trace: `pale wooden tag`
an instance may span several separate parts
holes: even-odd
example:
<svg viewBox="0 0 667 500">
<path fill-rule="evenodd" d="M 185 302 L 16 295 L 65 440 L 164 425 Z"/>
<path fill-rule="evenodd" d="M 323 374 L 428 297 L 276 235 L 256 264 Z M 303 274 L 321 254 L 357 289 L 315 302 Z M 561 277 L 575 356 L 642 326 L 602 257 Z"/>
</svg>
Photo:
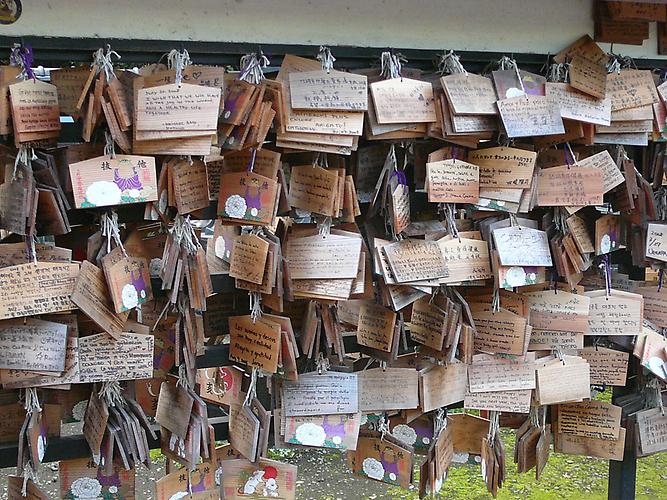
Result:
<svg viewBox="0 0 667 500">
<path fill-rule="evenodd" d="M 549 82 L 545 84 L 546 97 L 552 97 L 560 106 L 562 118 L 570 119 L 598 125 L 610 125 L 611 121 L 611 99 L 607 98 L 599 99 L 583 93 L 577 90 L 572 86 L 565 83 L 551 83 Z"/>
<path fill-rule="evenodd" d="M 426 164 L 427 170 L 427 189 L 429 202 L 450 203 L 476 203 L 479 198 L 480 176 L 479 167 L 470 163 L 464 161 L 452 159 Z"/>
<path fill-rule="evenodd" d="M 252 171 L 258 174 L 271 179 L 275 179 L 279 169 L 281 168 L 281 154 L 277 152 L 266 149 L 256 150 L 257 151 L 246 150 L 229 153 L 226 152 L 222 160 L 224 172 L 238 172 L 247 170 L 250 165 L 252 165 Z M 211 186 L 211 191 L 220 191 Z M 207 160 L 207 168 L 211 161 Z"/>
<path fill-rule="evenodd" d="M 289 416 L 344 414 L 357 413 L 359 408 L 358 397 L 358 387 L 357 374 L 340 373 L 330 371 L 320 374 L 314 372 L 300 375 L 297 381 L 284 381 L 282 396 L 284 415 Z"/>
<path fill-rule="evenodd" d="M 119 463 L 107 463 L 108 471 L 103 467 L 98 467 L 89 457 L 80 459 L 64 460 L 59 461 L 60 498 L 70 498 L 86 495 L 91 490 L 85 485 L 90 485 L 98 492 L 99 497 L 106 498 L 115 496 L 119 498 L 135 498 L 135 468 L 124 469 Z M 117 441 L 116 443 L 117 448 L 121 446 Z"/>
<path fill-rule="evenodd" d="M 612 103 L 612 111 L 628 108 L 632 108 L 652 104 L 659 101 L 659 98 L 653 78 L 650 70 L 638 70 L 626 69 L 619 72 L 612 72 L 607 77 L 607 91 Z"/>
<path fill-rule="evenodd" d="M 20 243 L 3 243 L 0 247 L 0 268 L 3 268 L 26 263 L 28 260 L 26 246 L 24 242 Z M 63 248 L 55 246 L 37 243 L 36 242 L 34 250 L 37 262 L 54 262 L 71 263 L 72 259 L 72 250 L 67 248 Z"/>
<path fill-rule="evenodd" d="M 439 280 L 445 284 L 488 279 L 493 277 L 488 250 L 488 245 L 485 241 L 460 237 L 455 239 L 451 236 L 447 236 L 437 241 L 438 242 L 450 276 Z"/>
<path fill-rule="evenodd" d="M 396 313 L 380 305 L 371 303 L 363 302 L 360 308 L 359 315 L 359 321 L 357 329 L 357 341 L 361 345 L 388 352 L 392 351 L 392 342 L 396 317 Z"/>
<path fill-rule="evenodd" d="M 464 400 L 464 409 L 470 409 L 518 413 L 529 413 L 532 394 L 532 390 L 527 389 L 525 390 L 514 390 L 487 392 L 466 393 Z"/>
<path fill-rule="evenodd" d="M 292 110 L 289 74 L 293 72 L 316 71 L 321 70 L 321 62 L 288 54 L 283 59 L 276 81 L 282 84 L 282 102 L 286 117 L 285 129 L 289 132 L 310 133 L 341 135 L 361 135 L 363 131 L 363 123 L 364 115 L 363 111 L 355 112 L 347 112 L 341 111 L 337 112 L 313 110 Z"/>
<path fill-rule="evenodd" d="M 155 483 L 156 500 L 170 500 L 170 499 L 187 497 L 193 500 L 213 500 L 219 497 L 219 492 L 216 488 L 216 479 L 215 468 L 211 463 L 205 462 L 198 465 L 191 471 L 184 469 L 176 470 L 158 479 Z"/>
<path fill-rule="evenodd" d="M 79 347 L 80 382 L 85 383 L 122 380 L 147 379 L 153 376 L 154 335 L 150 335 L 127 333 L 122 333 L 119 339 L 115 340 L 105 333 L 79 338 Z"/>
<path fill-rule="evenodd" d="M 598 46 L 592 38 L 587 34 L 580 37 L 574 42 L 554 56 L 554 62 L 559 63 L 566 63 L 568 58 L 571 59 L 577 55 L 583 56 L 601 65 L 605 64 L 608 59 L 608 54 Z"/>
<path fill-rule="evenodd" d="M 348 237 L 335 234 L 331 234 L 325 238 L 320 235 L 297 238 L 293 236 L 288 239 L 284 254 L 288 260 L 288 268 L 292 279 L 309 279 L 320 278 L 341 279 L 346 278 L 353 279 L 357 277 L 362 240 L 357 237 Z"/>
<path fill-rule="evenodd" d="M 468 160 L 479 167 L 479 181 L 480 187 L 527 189 L 531 186 L 537 153 L 516 148 L 507 147 L 503 146 L 469 151 Z"/>
<path fill-rule="evenodd" d="M 533 351 L 542 350 L 552 350 L 556 349 L 569 350 L 574 350 L 583 348 L 584 338 L 584 334 L 580 332 L 568 331 L 563 331 L 555 329 L 546 329 L 532 328 L 528 349 Z"/>
<path fill-rule="evenodd" d="M 240 173 L 223 173 L 220 178 L 220 190 L 218 204 L 218 215 L 225 219 L 235 222 L 257 225 L 271 225 L 276 212 L 276 206 L 279 187 L 277 181 L 252 172 L 242 172 Z"/>
<path fill-rule="evenodd" d="M 562 404 L 558 406 L 556 432 L 566 434 L 598 439 L 615 440 L 619 438 L 622 408 L 602 401 L 588 401 L 578 403 Z"/>
<path fill-rule="evenodd" d="M 76 115 L 78 111 L 76 107 L 84 86 L 90 73 L 90 68 L 87 66 L 79 66 L 71 68 L 63 68 L 55 70 L 51 70 L 49 74 L 50 78 L 50 83 L 56 86 L 60 111 L 65 114 Z"/>
<path fill-rule="evenodd" d="M 433 89 L 431 83 L 407 78 L 397 78 L 370 83 L 370 90 L 376 113 L 377 120 L 379 124 L 394 123 L 411 123 L 436 122 L 436 117 L 433 94 Z"/>
<path fill-rule="evenodd" d="M 513 98 L 500 100 L 497 104 L 507 135 L 511 138 L 516 137 L 539 136 L 559 134 L 564 134 L 565 131 L 558 104 L 553 99 L 543 96 L 526 95 Z"/>
<path fill-rule="evenodd" d="M 519 226 L 511 226 L 509 227 L 494 229 L 493 234 L 494 242 L 499 256 L 500 262 L 503 266 L 552 266 L 552 260 L 548 240 L 546 232 L 531 228 Z"/>
<path fill-rule="evenodd" d="M 234 239 L 231 255 L 229 276 L 258 284 L 262 284 L 269 250 L 269 242 L 256 235 L 248 234 L 244 234 Z"/>
<path fill-rule="evenodd" d="M 186 160 L 178 161 L 170 165 L 170 173 L 174 190 L 175 205 L 179 213 L 184 215 L 194 211 L 209 207 L 209 201 L 208 178 L 205 164 L 202 160 L 194 159 L 190 162 Z"/>
<path fill-rule="evenodd" d="M 438 351 L 442 350 L 444 338 L 446 334 L 447 318 L 447 313 L 437 305 L 435 300 L 432 301 L 430 296 L 426 296 L 417 300 L 413 303 L 410 327 L 410 336 L 414 341 L 428 346 Z"/>
<path fill-rule="evenodd" d="M 105 280 L 103 271 L 87 260 L 81 263 L 81 269 L 71 298 L 72 302 L 97 325 L 116 339 L 120 337 L 129 312 L 116 314 Z"/>
<path fill-rule="evenodd" d="M 535 389 L 535 355 L 530 353 L 524 358 L 519 357 L 514 359 L 484 354 L 473 355 L 473 363 L 468 367 L 469 393 L 504 391 Z"/>
<path fill-rule="evenodd" d="M 621 427 L 618 440 L 608 440 L 584 437 L 564 434 L 560 435 L 554 434 L 554 450 L 563 453 L 578 455 L 598 457 L 607 460 L 623 461 L 626 438 L 626 429 Z"/>
<path fill-rule="evenodd" d="M 368 412 L 417 408 L 419 404 L 419 373 L 413 368 L 389 368 L 383 369 L 378 368 L 358 372 L 358 382 L 359 411 Z"/>
<path fill-rule="evenodd" d="M 610 290 L 609 297 L 603 289 L 584 293 L 590 300 L 588 324 L 589 324 L 588 335 L 638 335 L 642 329 L 644 301 L 642 296 L 638 294 L 616 290 Z"/>
<path fill-rule="evenodd" d="M 580 253 L 591 253 L 595 251 L 595 248 L 586 224 L 586 221 L 576 215 L 572 215 L 565 221 Z"/>
<path fill-rule="evenodd" d="M 65 363 L 67 339 L 67 326 L 63 324 L 41 321 L 24 325 L 12 320 L 12 322 L 0 322 L 0 369 L 13 369 L 46 372 L 63 372 L 65 368 Z"/>
<path fill-rule="evenodd" d="M 599 169 L 594 167 L 566 166 L 562 166 L 545 169 L 541 169 L 537 179 L 537 206 L 584 206 L 600 204 L 603 202 L 604 188 L 604 173 Z"/>
<path fill-rule="evenodd" d="M 285 443 L 306 446 L 312 446 L 344 450 L 356 450 L 362 413 L 347 415 L 322 415 L 291 417 L 285 417 Z M 315 425 L 318 431 L 314 433 L 305 432 L 309 429 L 315 429 Z"/>
<path fill-rule="evenodd" d="M 149 270 L 148 259 L 125 255 L 120 247 L 116 248 L 102 258 L 102 266 L 116 313 L 123 313 L 153 299 Z"/>
<path fill-rule="evenodd" d="M 453 438 L 453 446 L 455 453 L 464 453 L 478 455 L 481 453 L 481 446 L 483 437 L 487 436 L 489 425 L 489 420 L 481 417 L 465 413 L 458 413 L 456 414 L 451 414 L 447 417 L 448 421 L 448 427 L 452 428 Z"/>
<path fill-rule="evenodd" d="M 14 132 L 20 134 L 28 133 L 56 132 L 56 136 L 61 127 L 60 120 L 60 112 L 58 104 L 58 92 L 55 86 L 37 79 L 29 79 L 9 86 Z"/>
<path fill-rule="evenodd" d="M 220 405 L 230 405 L 233 403 L 240 404 L 241 388 L 243 377 L 243 371 L 231 366 L 216 368 L 206 368 L 197 370 L 197 381 L 199 385 L 199 394 L 202 399 Z"/>
<path fill-rule="evenodd" d="M 100 449 L 106 430 L 107 421 L 109 417 L 109 411 L 105 402 L 100 398 L 95 390 L 93 390 L 87 404 L 84 418 L 83 433 L 90 448 L 96 462 L 99 463 L 101 454 Z"/>
<path fill-rule="evenodd" d="M 278 366 L 278 359 L 280 348 L 280 340 L 281 330 L 279 324 L 260 318 L 254 324 L 250 316 L 229 317 L 230 343 L 229 359 L 233 361 L 243 363 L 249 366 L 258 368 L 271 373 L 276 373 Z"/>
<path fill-rule="evenodd" d="M 183 131 L 183 137 L 196 134 L 187 131 L 216 131 L 219 112 L 221 92 L 220 88 L 186 84 L 170 84 L 140 89 L 137 94 L 137 105 L 135 109 L 135 129 L 141 131 Z"/>
<path fill-rule="evenodd" d="M 447 365 L 433 366 L 421 372 L 420 379 L 420 407 L 425 413 L 441 407 L 451 405 L 463 401 L 465 396 L 468 381 L 467 372 L 467 364 L 455 362 Z"/>
<path fill-rule="evenodd" d="M 186 389 L 166 381 L 161 384 L 159 393 L 158 404 L 156 412 L 156 421 L 162 426 L 181 439 L 185 440 L 187 434 L 194 401 L 194 399 Z"/>
<path fill-rule="evenodd" d="M 664 289 L 660 290 L 655 286 L 649 287 L 637 287 L 634 291 L 644 297 L 644 315 L 646 319 L 652 322 L 659 327 L 667 327 L 667 291 Z"/>
<path fill-rule="evenodd" d="M 318 166 L 312 165 L 304 165 L 302 166 L 294 166 L 291 170 L 288 199 L 291 206 L 297 208 L 307 211 L 329 216 L 335 216 L 334 207 L 337 189 L 338 177 L 336 173 Z"/>
<path fill-rule="evenodd" d="M 269 498 L 273 497 L 288 500 L 296 500 L 297 474 L 297 466 L 264 458 L 260 458 L 256 464 L 244 459 L 228 460 L 224 463 L 224 474 L 222 474 L 221 485 L 219 496 L 226 499 L 239 498 L 253 496 Z"/>
<path fill-rule="evenodd" d="M 443 76 L 440 80 L 450 105 L 454 114 L 485 115 L 497 115 L 497 109 L 495 104 L 497 99 L 495 90 L 492 80 L 487 77 L 470 73 L 461 73 Z"/>
<path fill-rule="evenodd" d="M 659 408 L 649 409 L 650 410 L 641 411 L 637 413 L 637 438 L 643 454 L 648 454 L 667 450 L 667 440 L 665 436 L 665 431 L 667 428 L 667 417 L 662 414 Z"/>
<path fill-rule="evenodd" d="M 612 214 L 608 214 L 598 218 L 595 222 L 595 254 L 598 255 L 606 254 L 623 248 L 623 243 L 622 239 L 624 231 L 620 217 Z"/>
<path fill-rule="evenodd" d="M 521 355 L 525 353 L 527 345 L 526 332 L 527 322 L 525 318 L 503 309 L 495 313 L 481 308 L 473 308 L 472 312 L 476 330 L 474 345 L 475 349 L 482 352 Z"/>
<path fill-rule="evenodd" d="M 607 94 L 607 72 L 604 64 L 590 60 L 581 55 L 577 54 L 572 59 L 569 66 L 570 84 L 573 88 L 596 98 L 606 100 Z"/>
<path fill-rule="evenodd" d="M 328 72 L 323 70 L 318 71 L 294 72 L 289 74 L 291 104 L 293 109 L 336 110 L 345 111 L 366 111 L 368 107 L 367 98 L 367 76 L 333 70 Z"/>
<path fill-rule="evenodd" d="M 4 319 L 73 310 L 76 306 L 70 300 L 79 271 L 79 265 L 66 263 L 32 263 L 8 267 L 0 269 L 0 282 L 4 284 L 0 289 L 0 319 Z"/>
<path fill-rule="evenodd" d="M 667 227 L 663 224 L 653 223 L 649 223 L 647 227 L 645 249 L 645 257 L 661 261 L 667 262 Z"/>
<path fill-rule="evenodd" d="M 564 361 L 557 359 L 552 359 L 545 365 L 538 368 L 536 372 L 536 379 L 537 383 L 536 394 L 538 400 L 541 405 L 560 403 L 590 399 L 590 366 L 586 361 L 580 358 L 565 355 Z"/>
<path fill-rule="evenodd" d="M 587 347 L 580 350 L 581 357 L 587 360 L 590 366 L 590 379 L 592 384 L 612 386 L 625 386 L 629 359 L 629 353 L 601 347 Z"/>
<path fill-rule="evenodd" d="M 439 246 L 436 242 L 411 239 L 406 239 L 399 242 L 388 244 L 381 249 L 385 254 L 396 282 L 401 283 L 442 278 L 448 276 L 448 271 Z"/>
<path fill-rule="evenodd" d="M 530 323 L 534 328 L 550 330 L 568 331 L 582 333 L 588 332 L 589 307 L 591 299 L 587 296 L 575 294 L 560 290 L 555 293 L 552 289 L 547 291 L 523 292 L 528 299 L 530 310 Z"/>
</svg>

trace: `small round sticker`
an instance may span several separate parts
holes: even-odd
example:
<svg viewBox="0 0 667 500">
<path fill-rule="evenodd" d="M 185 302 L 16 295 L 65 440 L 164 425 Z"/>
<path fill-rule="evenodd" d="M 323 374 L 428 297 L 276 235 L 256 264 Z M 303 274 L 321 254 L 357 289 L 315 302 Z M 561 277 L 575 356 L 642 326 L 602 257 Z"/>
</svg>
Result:
<svg viewBox="0 0 667 500">
<path fill-rule="evenodd" d="M 20 0 L 0 0 L 0 24 L 6 25 L 15 23 L 20 17 L 22 13 L 22 5 Z"/>
</svg>

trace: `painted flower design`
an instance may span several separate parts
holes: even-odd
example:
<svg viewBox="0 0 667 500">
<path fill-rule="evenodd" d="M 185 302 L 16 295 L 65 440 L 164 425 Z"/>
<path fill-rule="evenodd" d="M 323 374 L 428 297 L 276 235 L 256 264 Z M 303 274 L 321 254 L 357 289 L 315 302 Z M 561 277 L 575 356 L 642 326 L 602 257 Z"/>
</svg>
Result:
<svg viewBox="0 0 667 500">
<path fill-rule="evenodd" d="M 250 211 L 251 216 L 256 217 L 258 215 L 258 211 L 257 208 L 253 207 Z"/>
<path fill-rule="evenodd" d="M 469 459 L 469 453 L 465 452 L 461 452 L 459 453 L 455 452 L 452 457 L 452 461 L 456 463 L 467 463 Z"/>
<path fill-rule="evenodd" d="M 332 438 L 332 442 L 336 445 L 340 445 L 342 442 L 342 438 L 339 436 L 335 436 Z"/>
<path fill-rule="evenodd" d="M 182 491 L 175 493 L 169 497 L 169 500 L 179 500 L 179 499 L 187 497 L 189 495 L 188 492 Z"/>
<path fill-rule="evenodd" d="M 152 258 L 149 265 L 149 273 L 151 277 L 158 277 L 162 268 L 162 259 L 160 258 Z"/>
<path fill-rule="evenodd" d="M 220 236 L 216 238 L 214 247 L 215 249 L 215 254 L 218 258 L 223 259 L 230 257 L 226 254 L 226 245 L 224 237 Z"/>
<path fill-rule="evenodd" d="M 611 237 L 607 234 L 605 234 L 601 239 L 600 250 L 601 248 L 601 253 L 604 254 L 611 252 L 612 246 Z"/>
<path fill-rule="evenodd" d="M 163 213 L 166 211 L 168 202 L 168 194 L 167 190 L 163 190 L 160 194 L 158 202 L 158 207 L 159 211 Z"/>
<path fill-rule="evenodd" d="M 72 414 L 73 418 L 77 421 L 83 421 L 88 402 L 87 400 L 83 400 L 74 405 L 72 409 Z"/>
<path fill-rule="evenodd" d="M 128 195 L 133 198 L 139 198 L 141 195 L 141 191 L 138 189 L 131 189 L 128 191 Z"/>
<path fill-rule="evenodd" d="M 116 494 L 118 492 L 118 488 L 114 485 L 113 485 L 108 488 L 109 493 L 114 494 Z"/>
<path fill-rule="evenodd" d="M 229 217 L 234 218 L 241 219 L 245 216 L 247 209 L 246 201 L 242 196 L 234 194 L 226 199 L 225 204 L 225 211 Z"/>
<path fill-rule="evenodd" d="M 88 202 L 95 206 L 103 206 L 120 204 L 122 192 L 114 182 L 104 181 L 96 181 L 89 186 L 86 191 L 86 198 Z"/>
<path fill-rule="evenodd" d="M 513 287 L 525 285 L 526 274 L 523 268 L 518 266 L 514 266 L 509 269 L 508 270 L 505 277 L 505 281 L 508 285 Z"/>
<path fill-rule="evenodd" d="M 369 477 L 373 479 L 380 480 L 384 479 L 384 468 L 381 462 L 376 459 L 371 457 L 368 457 L 363 460 L 362 466 L 363 472 Z"/>
<path fill-rule="evenodd" d="M 37 441 L 38 457 L 40 462 L 43 460 L 45 452 L 46 446 L 46 436 L 40 434 Z"/>
<path fill-rule="evenodd" d="M 71 492 L 75 499 L 95 499 L 99 497 L 102 491 L 102 486 L 97 479 L 86 477 L 77 479 L 73 482 L 70 488 Z"/>
<path fill-rule="evenodd" d="M 407 444 L 412 445 L 416 444 L 417 438 L 417 434 L 415 430 L 411 427 L 407 425 L 403 424 L 398 424 L 392 431 L 392 435 L 401 441 Z"/>
<path fill-rule="evenodd" d="M 298 426 L 295 433 L 295 437 L 301 444 L 309 446 L 323 446 L 326 438 L 326 433 L 322 427 L 313 423 L 305 423 Z"/>
<path fill-rule="evenodd" d="M 134 285 L 127 283 L 122 289 L 121 293 L 121 297 L 122 303 L 124 308 L 129 309 L 135 308 L 138 304 L 139 298 L 137 291 Z"/>
</svg>

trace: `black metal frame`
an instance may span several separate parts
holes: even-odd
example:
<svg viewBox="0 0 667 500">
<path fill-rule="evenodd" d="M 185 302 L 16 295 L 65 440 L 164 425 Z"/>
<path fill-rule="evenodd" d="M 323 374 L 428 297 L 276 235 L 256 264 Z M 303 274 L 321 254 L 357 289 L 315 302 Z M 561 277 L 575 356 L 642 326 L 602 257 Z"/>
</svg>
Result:
<svg viewBox="0 0 667 500">
<path fill-rule="evenodd" d="M 8 53 L 15 43 L 23 43 L 32 46 L 36 63 L 48 67 L 66 66 L 75 63 L 90 63 L 95 50 L 108 44 L 123 56 L 118 65 L 127 66 L 158 62 L 165 53 L 172 49 L 187 49 L 195 64 L 237 66 L 241 56 L 247 53 L 263 51 L 270 59 L 272 66 L 279 66 L 285 53 L 314 58 L 320 45 L 280 44 L 163 40 L 49 37 L 37 36 L 16 37 L 0 36 L 0 53 Z M 403 48 L 337 46 L 332 48 L 338 68 L 358 68 L 378 64 L 382 51 L 391 50 L 404 56 L 409 60 L 407 66 L 427 70 L 435 70 L 435 61 L 443 49 L 409 49 Z M 513 57 L 521 68 L 539 72 L 550 59 L 548 54 L 471 51 L 456 51 L 468 70 L 478 72 L 505 55 Z M 636 458 L 633 450 L 628 450 L 622 462 L 609 461 L 608 499 L 632 500 L 635 495 L 636 471 Z M 83 435 L 50 439 L 45 456 L 46 462 L 64 459 L 82 458 L 88 456 L 90 452 Z M 196 359 L 199 368 L 221 366 L 228 364 L 228 345 L 206 346 L 205 355 Z M 14 467 L 18 450 L 16 445 L 0 445 L 0 467 Z M 633 60 L 638 69 L 651 69 L 667 67 L 667 59 L 638 58 Z M 214 425 L 217 439 L 226 439 L 228 433 L 227 416 L 212 416 L 211 421 Z M 359 351 L 354 338 L 346 337 L 345 341 L 347 352 Z M 223 279 L 216 288 L 229 290 L 232 284 Z M 152 447 L 159 448 L 159 440 L 148 444 Z"/>
<path fill-rule="evenodd" d="M 92 61 L 92 53 L 107 44 L 123 56 L 118 65 L 155 63 L 171 49 L 186 48 L 195 64 L 226 65 L 237 66 L 241 56 L 250 52 L 263 51 L 269 58 L 272 65 L 278 66 L 286 53 L 312 58 L 318 53 L 319 45 L 291 44 L 266 44 L 256 43 L 193 41 L 102 38 L 79 38 L 32 36 L 18 37 L 0 36 L 0 53 L 8 53 L 15 43 L 23 43 L 32 46 L 37 64 L 58 66 L 73 63 L 87 63 Z M 342 68 L 366 67 L 370 64 L 379 64 L 380 56 L 383 51 L 390 50 L 407 57 L 409 67 L 432 70 L 436 59 L 446 48 L 419 49 L 384 47 L 359 47 L 342 45 L 333 47 L 337 67 Z M 513 57 L 521 68 L 539 71 L 550 58 L 548 54 L 499 52 L 495 51 L 456 51 L 467 68 L 472 71 L 478 71 L 505 55 Z M 652 69 L 667 66 L 667 59 L 638 58 L 633 60 L 639 69 Z"/>
</svg>

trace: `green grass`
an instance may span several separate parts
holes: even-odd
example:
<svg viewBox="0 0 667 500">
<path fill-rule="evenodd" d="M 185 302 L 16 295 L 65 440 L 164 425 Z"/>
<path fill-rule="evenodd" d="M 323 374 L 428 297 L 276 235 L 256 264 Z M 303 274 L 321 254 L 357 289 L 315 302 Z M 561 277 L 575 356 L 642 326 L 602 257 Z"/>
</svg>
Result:
<svg viewBox="0 0 667 500">
<path fill-rule="evenodd" d="M 523 474 L 518 474 L 512 459 L 514 432 L 503 428 L 501 432 L 508 455 L 507 478 L 497 498 L 502 500 L 517 499 L 551 500 L 572 499 L 601 500 L 607 498 L 608 461 L 600 459 L 551 453 L 540 481 L 535 481 L 535 469 Z M 449 499 L 492 499 L 482 481 L 479 467 L 471 465 L 453 465 L 438 498 Z M 663 453 L 638 460 L 636 493 L 638 498 L 667 498 L 667 456 Z M 418 499 L 417 493 L 397 488 L 390 488 L 391 497 L 395 499 Z"/>
</svg>

